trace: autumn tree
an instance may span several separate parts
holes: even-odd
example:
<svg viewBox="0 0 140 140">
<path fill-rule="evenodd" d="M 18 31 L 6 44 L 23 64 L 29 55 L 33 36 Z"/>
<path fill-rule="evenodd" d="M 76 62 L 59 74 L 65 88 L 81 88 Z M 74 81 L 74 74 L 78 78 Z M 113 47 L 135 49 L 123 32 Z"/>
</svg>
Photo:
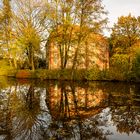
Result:
<svg viewBox="0 0 140 140">
<path fill-rule="evenodd" d="M 2 20 L 3 22 L 2 10 L 0 8 L 0 38 L 2 38 Z M 0 39 L 0 46 L 1 48 L 2 40 L 2 39 Z"/>
<path fill-rule="evenodd" d="M 78 61 L 79 51 L 80 53 L 80 47 L 82 46 L 82 42 L 84 42 L 89 34 L 95 32 L 93 33 L 98 33 L 100 32 L 102 28 L 104 23 L 106 23 L 106 19 L 102 19 L 102 15 L 106 14 L 100 0 L 84 0 L 80 1 L 72 0 L 56 0 L 58 1 L 53 1 L 54 7 L 54 12 L 52 22 L 53 20 L 53 25 L 54 25 L 50 33 L 50 37 L 47 43 L 46 44 L 47 47 L 51 38 L 57 38 L 55 42 L 55 45 L 57 45 L 59 52 L 61 60 L 61 69 L 62 69 L 66 68 L 69 60 L 69 54 L 71 49 L 75 49 L 75 53 L 74 53 L 72 69 L 75 69 Z M 49 56 L 49 51 L 46 51 L 48 56 Z"/>
<path fill-rule="evenodd" d="M 111 56 L 115 53 L 123 53 L 123 54 L 128 52 L 131 46 L 134 45 L 139 38 L 140 36 L 140 25 L 139 18 L 137 18 L 133 16 L 130 14 L 127 16 L 122 16 L 118 18 L 118 22 L 113 25 L 115 26 L 113 26 L 110 40 L 111 50 Z"/>
<path fill-rule="evenodd" d="M 10 64 L 12 67 L 11 57 L 10 53 L 12 41 L 13 41 L 12 36 L 12 11 L 11 7 L 10 0 L 3 0 L 1 12 L 0 11 L 1 16 L 0 20 L 1 22 L 0 29 L 1 27 L 0 36 L 1 34 L 0 43 L 1 48 L 2 56 L 8 59 L 9 59 Z"/>
<path fill-rule="evenodd" d="M 111 35 L 110 40 L 110 58 L 111 56 L 110 63 L 110 70 L 115 74 L 112 75 L 117 75 L 117 77 L 122 77 L 119 79 L 124 79 L 127 77 L 129 78 L 132 71 L 132 64 L 134 56 L 134 51 L 133 51 L 132 51 L 134 46 L 138 41 L 140 37 L 140 26 L 139 17 L 135 17 L 130 14 L 127 16 L 122 16 L 118 18 L 118 22 L 114 24 Z M 113 72 L 114 70 L 116 73 Z M 133 54 L 131 53 L 133 52 Z"/>
<path fill-rule="evenodd" d="M 61 69 L 67 68 L 66 67 L 69 58 L 68 55 L 69 51 L 72 46 L 72 34 L 74 25 L 76 22 L 76 8 L 74 7 L 75 1 L 71 0 L 55 0 L 51 2 L 51 3 L 53 10 L 53 14 L 51 10 L 51 13 L 50 18 L 52 21 L 51 25 L 52 25 L 50 29 L 50 35 L 46 44 L 46 56 L 49 56 L 49 47 L 48 47 L 52 41 L 53 40 L 55 40 L 55 45 L 57 45 L 59 51 L 61 64 Z M 50 58 L 46 57 L 46 61 L 49 61 L 47 60 Z M 48 62 L 46 63 L 50 64 Z"/>
<path fill-rule="evenodd" d="M 21 0 L 14 0 L 15 2 L 15 24 L 16 34 L 18 42 L 18 46 L 22 49 L 22 52 L 24 57 L 23 59 L 27 58 L 26 64 L 27 63 L 28 63 L 28 67 L 33 70 L 35 69 L 35 58 L 40 56 L 41 42 L 45 39 L 43 37 L 45 34 L 45 27 L 43 26 L 45 17 L 44 16 L 44 10 L 46 10 L 44 6 L 46 4 L 44 1 L 28 0 L 29 1 Z"/>
<path fill-rule="evenodd" d="M 101 0 L 81 0 L 83 1 L 78 1 L 76 5 L 76 8 L 78 8 L 78 21 L 77 19 L 80 29 L 78 35 L 77 43 L 77 47 L 76 49 L 74 58 L 73 63 L 72 69 L 75 69 L 77 61 L 78 55 L 80 49 L 79 49 L 82 44 L 81 44 L 86 38 L 91 33 L 98 33 L 102 31 L 102 28 L 105 23 L 106 23 L 106 19 L 103 19 L 102 17 L 103 15 L 107 14 L 104 9 L 104 7 Z"/>
</svg>

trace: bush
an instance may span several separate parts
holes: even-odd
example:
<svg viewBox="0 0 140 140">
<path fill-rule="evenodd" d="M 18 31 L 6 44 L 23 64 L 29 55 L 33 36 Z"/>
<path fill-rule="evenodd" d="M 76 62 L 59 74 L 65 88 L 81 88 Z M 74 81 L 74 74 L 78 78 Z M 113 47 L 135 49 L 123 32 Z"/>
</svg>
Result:
<svg viewBox="0 0 140 140">
<path fill-rule="evenodd" d="M 41 69 L 37 69 L 39 70 L 35 70 L 34 75 L 34 77 L 42 79 L 53 79 L 51 80 L 55 79 L 54 80 L 59 78 L 60 76 L 59 70 L 51 70 Z"/>
<path fill-rule="evenodd" d="M 77 69 L 79 70 L 74 70 L 72 74 L 71 72 L 71 76 L 72 80 L 86 80 L 86 75 L 85 77 L 86 73 L 86 70 L 84 69 Z"/>
<path fill-rule="evenodd" d="M 86 78 L 88 80 L 100 80 L 100 71 L 98 67 L 95 67 L 91 69 L 86 71 L 85 79 Z"/>
<path fill-rule="evenodd" d="M 18 72 L 17 70 L 16 77 L 17 78 L 34 78 L 33 73 L 33 71 L 29 70 L 19 70 Z"/>
<path fill-rule="evenodd" d="M 85 74 L 85 70 L 77 70 L 73 71 L 73 77 L 72 74 L 72 70 L 70 69 L 65 69 L 61 70 L 57 69 L 53 70 L 49 70 L 39 69 L 40 70 L 35 70 L 34 77 L 42 79 L 46 79 L 59 80 L 57 79 L 62 80 L 83 80 L 85 77 L 84 72 Z"/>
</svg>

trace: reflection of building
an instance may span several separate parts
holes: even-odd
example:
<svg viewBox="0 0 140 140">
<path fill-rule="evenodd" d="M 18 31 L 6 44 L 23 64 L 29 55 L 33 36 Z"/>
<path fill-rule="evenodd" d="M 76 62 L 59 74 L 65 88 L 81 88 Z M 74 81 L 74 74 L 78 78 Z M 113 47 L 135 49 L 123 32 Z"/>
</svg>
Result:
<svg viewBox="0 0 140 140">
<path fill-rule="evenodd" d="M 77 89 L 76 87 L 75 93 L 72 93 L 69 86 L 65 87 L 65 89 L 61 89 L 56 86 L 53 88 L 52 86 L 50 89 L 50 109 L 51 113 L 54 118 L 74 118 L 78 115 L 82 118 L 83 118 L 87 117 L 92 116 L 100 112 L 103 108 L 101 108 L 97 109 L 97 107 L 101 105 L 106 98 L 108 96 L 101 91 L 103 90 L 98 90 L 94 92 L 92 91 L 87 90 L 83 88 L 78 87 Z"/>
<path fill-rule="evenodd" d="M 99 34 L 95 34 L 91 33 L 81 42 L 80 46 L 77 47 L 76 44 L 72 43 L 68 46 L 65 43 L 64 47 L 63 45 L 64 51 L 69 47 L 68 55 L 68 59 L 67 63 L 66 68 L 72 68 L 73 61 L 75 60 L 74 58 L 76 54 L 76 51 L 78 47 L 77 65 L 78 68 L 84 68 L 89 69 L 95 66 L 96 65 L 101 69 L 108 68 L 109 66 L 109 55 L 108 42 L 106 38 Z M 63 37 L 62 30 L 61 28 L 58 34 L 57 32 L 57 37 L 54 35 L 52 35 L 52 36 L 48 44 L 49 44 L 48 51 L 49 49 L 48 58 L 49 62 L 48 63 L 49 69 L 58 69 L 62 66 L 61 65 L 60 48 L 62 44 L 63 40 L 64 41 L 67 43 L 72 40 L 74 42 L 76 42 L 77 36 L 78 32 L 79 34 L 79 28 L 77 27 L 73 27 L 76 29 L 73 29 L 72 38 L 67 38 L 70 36 L 68 31 L 67 35 L 68 37 Z M 63 55 L 65 56 L 65 52 Z M 59 33 L 59 38 L 58 36 Z"/>
</svg>

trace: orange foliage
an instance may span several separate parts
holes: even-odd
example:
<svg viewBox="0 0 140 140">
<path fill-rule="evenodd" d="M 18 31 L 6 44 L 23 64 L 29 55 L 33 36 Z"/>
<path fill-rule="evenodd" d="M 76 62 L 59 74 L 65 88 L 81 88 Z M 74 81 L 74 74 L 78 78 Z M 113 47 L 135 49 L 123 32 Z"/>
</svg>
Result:
<svg viewBox="0 0 140 140">
<path fill-rule="evenodd" d="M 17 78 L 31 78 L 32 76 L 32 75 L 31 71 L 25 70 L 21 70 L 17 72 L 16 77 Z"/>
</svg>

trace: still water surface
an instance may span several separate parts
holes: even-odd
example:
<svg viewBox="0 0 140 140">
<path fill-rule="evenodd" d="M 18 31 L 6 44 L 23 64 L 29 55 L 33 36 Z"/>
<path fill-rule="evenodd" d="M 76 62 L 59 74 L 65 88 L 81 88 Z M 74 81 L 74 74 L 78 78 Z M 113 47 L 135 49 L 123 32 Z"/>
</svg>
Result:
<svg viewBox="0 0 140 140">
<path fill-rule="evenodd" d="M 120 83 L 102 82 L 67 82 L 49 81 L 27 80 L 7 79 L 1 77 L 0 80 L 0 140 L 140 140 L 140 88 L 139 84 Z"/>
</svg>

